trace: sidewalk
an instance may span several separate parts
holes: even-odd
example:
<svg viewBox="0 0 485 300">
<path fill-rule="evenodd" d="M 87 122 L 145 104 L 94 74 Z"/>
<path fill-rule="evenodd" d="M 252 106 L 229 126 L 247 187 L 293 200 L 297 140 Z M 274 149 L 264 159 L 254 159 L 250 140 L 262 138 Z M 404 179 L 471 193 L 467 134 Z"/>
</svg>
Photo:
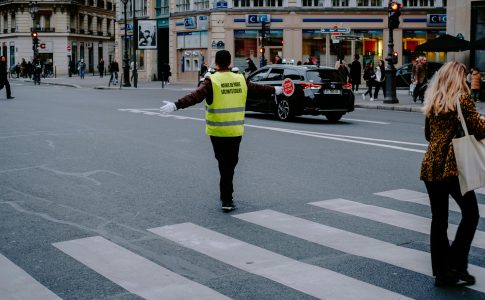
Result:
<svg viewBox="0 0 485 300">
<path fill-rule="evenodd" d="M 366 87 L 362 86 L 360 90 L 355 93 L 355 108 L 380 109 L 402 111 L 417 112 L 421 112 L 422 105 L 420 102 L 414 103 L 407 89 L 401 89 L 397 90 L 397 95 L 398 103 L 388 104 L 384 103 L 384 98 L 381 91 L 378 99 L 374 101 L 370 101 L 368 95 L 365 102 L 362 98 L 362 94 L 366 92 Z M 55 78 L 42 78 L 41 84 L 47 84 L 69 86 L 76 88 L 111 89 L 116 90 L 120 89 L 120 84 L 108 87 L 110 76 L 99 77 L 99 75 L 86 74 L 84 80 L 75 74 L 71 77 L 66 76 L 62 76 Z M 138 88 L 132 87 L 121 87 L 121 89 L 137 90 L 150 89 L 187 91 L 188 92 L 196 88 L 197 82 L 192 83 L 194 84 L 173 82 L 163 88 L 161 81 L 138 81 Z M 485 102 L 479 102 L 475 104 L 480 113 L 485 115 Z M 19 81 L 32 82 L 32 80 L 20 78 L 12 78 L 8 79 L 12 82 Z"/>
</svg>

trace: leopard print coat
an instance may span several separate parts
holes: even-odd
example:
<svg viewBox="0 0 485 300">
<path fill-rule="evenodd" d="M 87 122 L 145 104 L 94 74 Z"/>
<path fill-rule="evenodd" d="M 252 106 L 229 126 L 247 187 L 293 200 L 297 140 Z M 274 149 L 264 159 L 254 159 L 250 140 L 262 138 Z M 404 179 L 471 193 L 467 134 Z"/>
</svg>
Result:
<svg viewBox="0 0 485 300">
<path fill-rule="evenodd" d="M 436 115 L 427 116 L 425 122 L 425 136 L 429 144 L 421 166 L 420 179 L 429 182 L 435 182 L 444 181 L 448 178 L 458 176 L 458 172 L 452 144 L 452 140 L 456 135 L 458 131 L 460 121 L 459 121 L 456 110 Z M 460 100 L 462 110 L 469 133 L 474 135 L 479 140 L 485 138 L 485 119 L 480 118 L 480 114 L 476 109 L 474 103 L 471 99 L 470 95 L 463 95 Z"/>
</svg>

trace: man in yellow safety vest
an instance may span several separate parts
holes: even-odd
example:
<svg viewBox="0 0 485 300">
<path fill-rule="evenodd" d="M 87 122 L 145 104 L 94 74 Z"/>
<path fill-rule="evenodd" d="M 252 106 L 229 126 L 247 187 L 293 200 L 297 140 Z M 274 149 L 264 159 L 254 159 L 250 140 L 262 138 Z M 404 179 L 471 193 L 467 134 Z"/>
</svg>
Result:
<svg viewBox="0 0 485 300">
<path fill-rule="evenodd" d="M 256 93 L 269 95 L 282 93 L 281 87 L 277 87 L 255 84 L 246 81 L 243 75 L 234 73 L 229 68 L 231 61 L 231 54 L 226 50 L 220 50 L 215 55 L 216 72 L 206 78 L 199 88 L 175 102 L 165 101 L 159 112 L 164 114 L 188 107 L 206 100 L 206 132 L 210 137 L 215 156 L 218 162 L 220 177 L 220 197 L 223 212 L 230 212 L 236 208 L 233 199 L 233 182 L 234 170 L 238 162 L 239 147 L 244 131 L 245 105 L 247 93 Z"/>
</svg>

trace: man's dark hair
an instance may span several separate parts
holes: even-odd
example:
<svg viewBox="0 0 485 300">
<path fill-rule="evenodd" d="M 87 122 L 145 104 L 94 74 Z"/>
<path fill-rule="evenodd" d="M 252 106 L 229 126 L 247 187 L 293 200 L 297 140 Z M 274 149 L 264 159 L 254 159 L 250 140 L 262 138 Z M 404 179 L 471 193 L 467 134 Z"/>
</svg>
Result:
<svg viewBox="0 0 485 300">
<path fill-rule="evenodd" d="M 220 68 L 224 69 L 228 68 L 231 62 L 231 55 L 229 51 L 225 50 L 221 50 L 217 52 L 215 56 L 215 62 Z"/>
</svg>

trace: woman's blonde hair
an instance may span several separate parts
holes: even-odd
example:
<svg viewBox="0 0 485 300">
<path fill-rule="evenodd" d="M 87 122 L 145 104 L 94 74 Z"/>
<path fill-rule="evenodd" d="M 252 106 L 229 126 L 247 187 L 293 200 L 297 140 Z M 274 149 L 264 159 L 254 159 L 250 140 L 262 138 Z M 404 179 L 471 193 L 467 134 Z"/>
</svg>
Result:
<svg viewBox="0 0 485 300">
<path fill-rule="evenodd" d="M 443 112 L 454 111 L 456 108 L 456 100 L 465 94 L 470 94 L 470 90 L 466 82 L 466 67 L 461 63 L 455 61 L 451 61 L 442 66 L 435 74 L 431 80 L 425 93 L 424 99 L 425 103 L 423 109 L 425 115 L 429 116 L 433 114 L 437 115 Z"/>
</svg>

